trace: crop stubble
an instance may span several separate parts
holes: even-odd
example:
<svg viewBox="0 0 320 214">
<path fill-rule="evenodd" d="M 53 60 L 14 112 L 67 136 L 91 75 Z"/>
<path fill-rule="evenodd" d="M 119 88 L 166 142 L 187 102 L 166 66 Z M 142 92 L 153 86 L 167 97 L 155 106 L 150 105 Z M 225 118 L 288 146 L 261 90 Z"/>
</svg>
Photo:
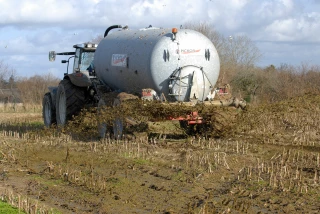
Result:
<svg viewBox="0 0 320 214">
<path fill-rule="evenodd" d="M 317 213 L 320 208 L 319 179 L 320 159 L 319 127 L 320 95 L 306 95 L 279 103 L 260 106 L 250 106 L 244 111 L 233 113 L 229 110 L 215 109 L 217 115 L 232 115 L 232 120 L 226 116 L 221 125 L 224 131 L 213 135 L 207 135 L 202 132 L 180 139 L 172 139 L 168 133 L 152 134 L 138 133 L 137 129 L 132 131 L 134 136 L 128 135 L 122 140 L 115 140 L 109 137 L 100 140 L 95 137 L 97 133 L 95 127 L 97 120 L 90 111 L 86 111 L 65 129 L 44 129 L 35 122 L 15 121 L 1 123 L 0 158 L 1 162 L 0 177 L 2 198 L 22 209 L 26 209 L 33 213 L 36 208 L 41 213 L 59 212 L 64 213 L 236 213 L 300 213 L 304 212 Z M 224 121 L 231 121 L 226 127 Z"/>
</svg>

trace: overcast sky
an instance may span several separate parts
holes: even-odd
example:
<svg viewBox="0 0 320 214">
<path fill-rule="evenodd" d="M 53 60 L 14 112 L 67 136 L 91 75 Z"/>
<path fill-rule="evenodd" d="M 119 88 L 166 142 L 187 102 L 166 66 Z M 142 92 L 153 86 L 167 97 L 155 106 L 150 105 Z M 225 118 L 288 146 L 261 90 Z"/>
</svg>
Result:
<svg viewBox="0 0 320 214">
<path fill-rule="evenodd" d="M 299 65 L 304 62 L 313 65 L 319 65 L 320 49 L 320 0 L 67 0 L 0 0 L 0 59 L 15 69 L 18 76 L 32 76 L 36 74 L 44 74 L 51 73 L 60 78 L 66 70 L 66 64 L 60 64 L 61 56 L 53 63 L 48 61 L 48 51 L 53 50 L 58 52 L 67 51 L 73 51 L 72 45 L 79 43 L 86 42 L 97 36 L 102 35 L 108 26 L 116 24 L 127 25 L 132 29 L 137 29 L 149 26 L 168 28 L 177 27 L 191 21 L 208 23 L 225 36 L 246 35 L 253 40 L 263 55 L 258 65 L 262 67 L 272 64 L 278 66 L 282 63 L 293 65 Z"/>
</svg>

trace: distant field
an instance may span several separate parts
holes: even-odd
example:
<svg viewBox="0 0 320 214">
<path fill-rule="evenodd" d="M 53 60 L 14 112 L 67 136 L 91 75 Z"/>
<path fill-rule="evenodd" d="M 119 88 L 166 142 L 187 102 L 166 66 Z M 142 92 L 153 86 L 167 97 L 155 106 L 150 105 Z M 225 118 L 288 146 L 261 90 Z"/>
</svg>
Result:
<svg viewBox="0 0 320 214">
<path fill-rule="evenodd" d="M 15 112 L 7 113 L 9 112 L 5 113 L 0 112 L 0 123 L 3 122 L 12 122 L 10 123 L 19 122 L 29 122 L 42 121 L 42 114 L 40 113 L 13 113 Z"/>
<path fill-rule="evenodd" d="M 159 135 L 151 134 L 152 130 L 119 140 L 109 138 L 98 140 L 96 126 L 96 116 L 91 114 L 70 125 L 66 129 L 43 128 L 40 110 L 36 113 L 0 113 L 0 194 L 16 207 L 36 213 L 319 213 L 320 206 L 320 95 L 306 95 L 277 103 L 257 106 L 249 106 L 245 111 L 222 111 L 230 116 L 224 135 L 219 138 L 207 138 L 203 135 L 173 137 L 165 134 Z M 165 131 L 177 128 L 176 124 L 166 125 L 153 123 L 154 127 Z"/>
<path fill-rule="evenodd" d="M 34 105 L 18 103 L 16 104 L 10 103 L 4 104 L 6 103 L 0 103 L 0 113 L 34 113 L 41 112 L 42 110 L 42 105 Z"/>
<path fill-rule="evenodd" d="M 16 123 L 21 122 L 19 123 L 26 122 L 42 122 L 42 106 L 38 105 L 26 105 L 24 106 L 21 104 L 15 106 L 12 104 L 6 104 L 0 103 L 0 123 L 8 122 L 12 123 Z"/>
</svg>

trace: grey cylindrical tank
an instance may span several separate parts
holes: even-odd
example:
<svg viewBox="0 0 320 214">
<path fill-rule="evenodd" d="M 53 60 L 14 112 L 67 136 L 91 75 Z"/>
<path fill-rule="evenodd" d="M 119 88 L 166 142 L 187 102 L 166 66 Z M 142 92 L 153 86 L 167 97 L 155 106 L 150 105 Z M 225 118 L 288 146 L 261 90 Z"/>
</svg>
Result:
<svg viewBox="0 0 320 214">
<path fill-rule="evenodd" d="M 95 54 L 94 63 L 97 77 L 105 84 L 115 90 L 131 93 L 141 93 L 141 89 L 151 88 L 156 91 L 159 96 L 163 93 L 167 99 L 171 100 L 186 101 L 193 99 L 203 101 L 207 96 L 219 77 L 220 64 L 219 59 L 216 49 L 210 40 L 201 33 L 187 29 L 179 29 L 175 36 L 170 29 L 152 29 L 114 31 L 104 38 L 99 44 Z"/>
</svg>

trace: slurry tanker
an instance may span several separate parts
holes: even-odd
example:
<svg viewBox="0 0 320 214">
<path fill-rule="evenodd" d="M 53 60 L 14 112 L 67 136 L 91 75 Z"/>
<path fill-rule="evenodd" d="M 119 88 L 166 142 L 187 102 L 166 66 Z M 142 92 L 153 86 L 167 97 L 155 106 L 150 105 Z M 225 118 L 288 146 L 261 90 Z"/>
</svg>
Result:
<svg viewBox="0 0 320 214">
<path fill-rule="evenodd" d="M 75 51 L 58 53 L 49 51 L 49 60 L 54 61 L 57 55 L 69 55 L 68 60 L 62 60 L 62 63 L 68 63 L 67 71 L 57 87 L 49 87 L 49 92 L 44 95 L 43 102 L 43 112 L 44 124 L 48 127 L 54 124 L 62 126 L 88 104 L 107 105 L 103 98 L 103 94 L 114 93 L 112 94 L 122 93 L 138 95 L 141 99 L 166 101 L 164 103 L 193 103 L 206 102 L 208 96 L 212 98 L 215 85 L 219 76 L 220 64 L 218 53 L 212 42 L 205 36 L 199 32 L 188 29 L 167 29 L 150 27 L 137 30 L 131 30 L 126 26 L 114 25 L 106 29 L 103 40 L 98 44 L 87 43 L 74 45 Z M 235 99 L 222 102 L 209 102 L 214 105 L 225 105 L 244 106 L 244 103 Z M 73 58 L 72 72 L 68 73 L 69 61 Z M 120 130 L 115 125 L 114 130 L 118 133 L 122 133 L 122 124 Z M 192 117 L 188 117 L 189 122 L 192 122 Z"/>
</svg>

